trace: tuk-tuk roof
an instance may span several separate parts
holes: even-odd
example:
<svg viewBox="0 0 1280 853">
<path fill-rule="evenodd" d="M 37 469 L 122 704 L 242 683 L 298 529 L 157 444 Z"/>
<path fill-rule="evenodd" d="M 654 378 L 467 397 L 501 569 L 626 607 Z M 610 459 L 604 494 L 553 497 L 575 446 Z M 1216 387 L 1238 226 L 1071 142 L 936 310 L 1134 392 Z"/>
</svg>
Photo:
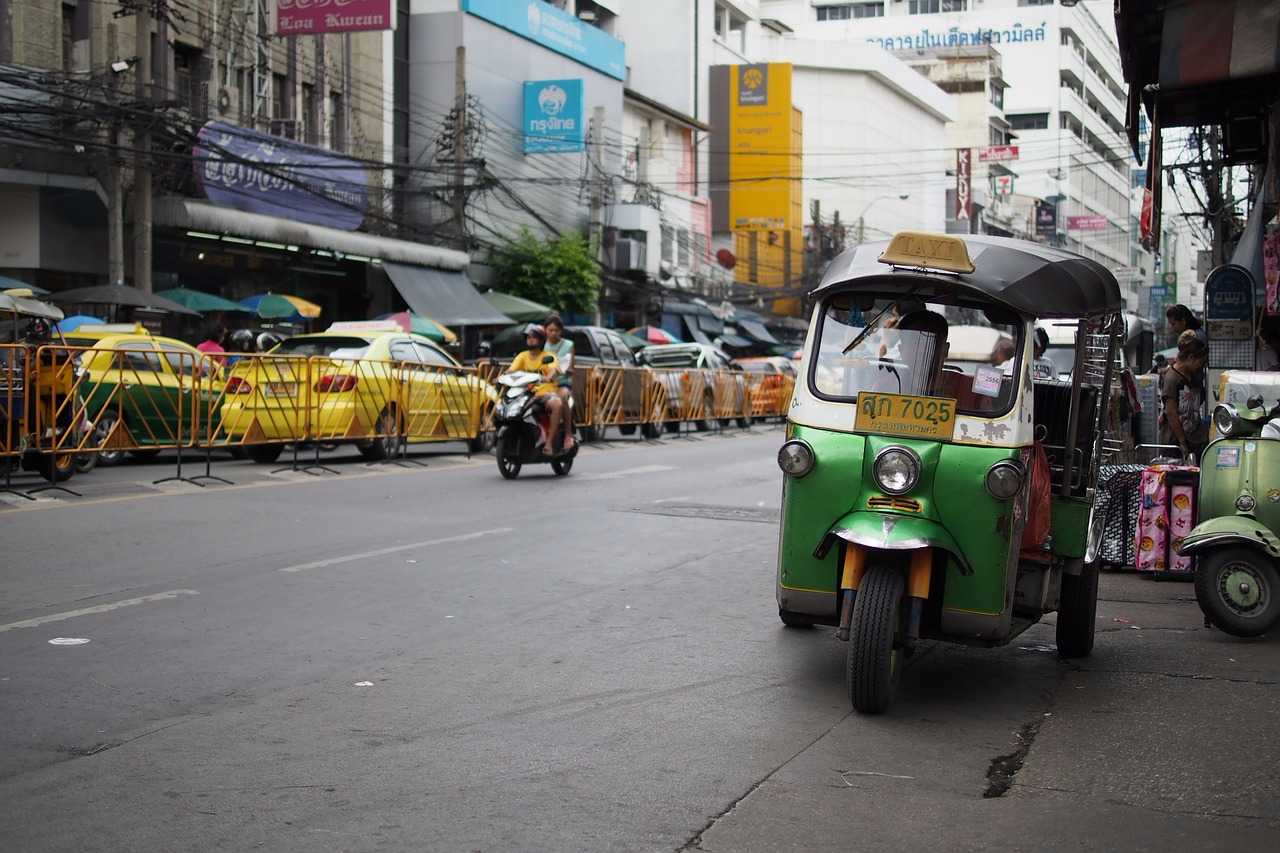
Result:
<svg viewBox="0 0 1280 853">
<path fill-rule="evenodd" d="M 1123 303 L 1116 277 L 1100 263 L 1072 253 L 1029 241 L 981 235 L 945 235 L 963 239 L 976 270 L 960 274 L 929 270 L 891 267 L 877 260 L 889 245 L 888 241 L 864 244 L 838 255 L 829 266 L 814 296 L 842 290 L 874 289 L 887 292 L 916 290 L 919 299 L 929 301 L 928 297 L 963 292 L 997 301 L 1028 317 L 1084 317 L 1121 311 Z"/>
<path fill-rule="evenodd" d="M 15 314 L 23 316 L 41 317 L 55 322 L 63 319 L 64 313 L 57 307 L 28 296 L 16 296 L 5 293 L 0 293 L 0 314 Z"/>
</svg>

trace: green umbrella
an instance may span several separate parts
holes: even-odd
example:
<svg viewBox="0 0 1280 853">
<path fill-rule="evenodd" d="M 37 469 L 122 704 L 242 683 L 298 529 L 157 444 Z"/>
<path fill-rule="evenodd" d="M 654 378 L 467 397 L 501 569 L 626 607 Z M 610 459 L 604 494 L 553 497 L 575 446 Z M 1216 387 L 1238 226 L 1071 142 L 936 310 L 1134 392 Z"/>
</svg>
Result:
<svg viewBox="0 0 1280 853">
<path fill-rule="evenodd" d="M 230 311 L 248 313 L 245 308 L 234 302 L 212 294 L 183 287 L 179 287 L 158 292 L 158 294 L 190 309 L 201 312 Z"/>
<path fill-rule="evenodd" d="M 514 320 L 520 322 L 541 322 L 554 311 L 551 308 L 521 297 L 496 291 L 489 291 L 482 294 L 492 307 Z"/>
</svg>

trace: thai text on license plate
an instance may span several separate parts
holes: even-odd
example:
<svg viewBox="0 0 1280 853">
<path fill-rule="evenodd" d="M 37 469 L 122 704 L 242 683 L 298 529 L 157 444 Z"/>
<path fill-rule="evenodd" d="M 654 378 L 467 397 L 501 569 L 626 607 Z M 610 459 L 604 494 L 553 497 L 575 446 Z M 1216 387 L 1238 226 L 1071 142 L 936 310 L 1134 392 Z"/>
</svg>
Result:
<svg viewBox="0 0 1280 853">
<path fill-rule="evenodd" d="M 951 440 L 955 429 L 956 411 L 956 401 L 951 399 L 865 392 L 860 392 L 857 399 L 854 430 L 922 439 Z"/>
<path fill-rule="evenodd" d="M 287 382 L 268 382 L 265 387 L 266 396 L 293 396 L 296 392 L 297 383 Z"/>
</svg>

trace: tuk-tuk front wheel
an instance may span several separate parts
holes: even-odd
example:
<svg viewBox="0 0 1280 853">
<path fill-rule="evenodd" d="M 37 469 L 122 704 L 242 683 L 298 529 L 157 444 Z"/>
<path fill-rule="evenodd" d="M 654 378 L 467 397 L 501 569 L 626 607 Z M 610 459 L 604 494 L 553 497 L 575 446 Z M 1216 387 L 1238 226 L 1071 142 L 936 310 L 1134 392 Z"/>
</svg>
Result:
<svg viewBox="0 0 1280 853">
<path fill-rule="evenodd" d="M 1087 657 L 1092 651 L 1095 636 L 1096 610 L 1099 579 L 1099 563 L 1084 563 L 1079 575 L 1062 574 L 1056 626 L 1056 641 L 1059 656 L 1064 659 Z"/>
<path fill-rule="evenodd" d="M 1195 579 L 1196 598 L 1202 610 L 1212 623 L 1225 632 L 1238 637 L 1257 637 L 1280 621 L 1280 574 L 1275 563 L 1258 550 L 1246 547 L 1231 547 L 1207 552 L 1200 557 Z"/>
<path fill-rule="evenodd" d="M 880 714 L 888 708 L 894 695 L 901 670 L 903 654 L 898 642 L 905 582 L 902 570 L 891 566 L 877 565 L 871 567 L 862 578 L 854 606 L 847 659 L 846 682 L 852 706 L 861 713 Z"/>
<path fill-rule="evenodd" d="M 72 478 L 76 472 L 76 453 L 41 453 L 37 455 L 33 463 L 35 470 L 46 480 L 51 483 L 59 483 L 64 482 Z"/>
</svg>

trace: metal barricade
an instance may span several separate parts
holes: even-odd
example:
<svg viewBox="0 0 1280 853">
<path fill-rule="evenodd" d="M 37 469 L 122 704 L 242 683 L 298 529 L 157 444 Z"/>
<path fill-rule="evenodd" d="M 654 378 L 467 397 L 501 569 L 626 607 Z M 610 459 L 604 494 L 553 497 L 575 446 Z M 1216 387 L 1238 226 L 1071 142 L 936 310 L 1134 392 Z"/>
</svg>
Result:
<svg viewBox="0 0 1280 853">
<path fill-rule="evenodd" d="M 679 385 L 680 391 L 680 409 L 679 420 L 705 423 L 713 412 L 713 388 L 709 378 L 709 371 L 698 369 L 690 369 L 682 372 Z"/>
<path fill-rule="evenodd" d="M 746 417 L 747 407 L 746 384 L 742 373 L 722 370 L 714 372 L 709 380 L 712 384 L 712 415 L 722 422 Z"/>
<path fill-rule="evenodd" d="M 214 450 L 242 452 L 261 463 L 275 462 L 287 444 L 295 444 L 295 468 L 298 442 L 305 440 L 308 432 L 312 390 L 310 363 L 306 357 L 251 354 L 227 357 L 225 367 L 221 356 L 207 355 L 202 359 L 201 382 L 199 393 L 200 446 L 208 453 Z"/>
<path fill-rule="evenodd" d="M 589 423 L 595 427 L 620 426 L 637 426 L 649 420 L 645 400 L 646 385 L 652 381 L 652 375 L 644 369 L 608 366 L 594 366 L 590 369 L 586 390 L 585 408 L 589 411 Z"/>
<path fill-rule="evenodd" d="M 26 425 L 25 396 L 28 385 L 27 376 L 27 348 L 20 344 L 0 344 L 0 419 L 0 464 L 4 469 L 4 484 L 0 491 L 29 499 L 34 499 L 25 493 L 13 488 L 11 482 L 12 470 L 18 466 L 26 446 Z"/>
<path fill-rule="evenodd" d="M 478 369 L 404 362 L 398 365 L 402 411 L 404 415 L 404 436 L 406 441 L 419 442 L 448 441 L 474 441 L 491 428 L 494 397 L 491 385 L 480 376 Z"/>
</svg>

